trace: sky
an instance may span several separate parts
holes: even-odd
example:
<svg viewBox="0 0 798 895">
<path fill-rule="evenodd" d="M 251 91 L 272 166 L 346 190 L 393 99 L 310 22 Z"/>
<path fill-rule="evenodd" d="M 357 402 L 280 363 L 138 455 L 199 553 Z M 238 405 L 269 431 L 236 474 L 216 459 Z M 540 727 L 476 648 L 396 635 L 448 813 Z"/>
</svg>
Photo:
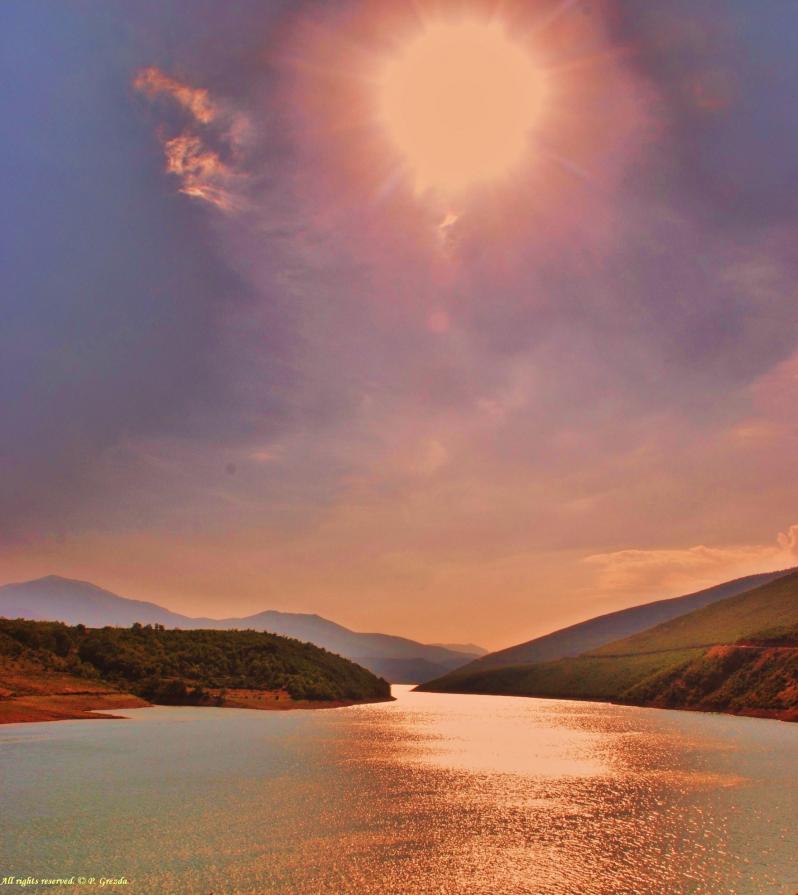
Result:
<svg viewBox="0 0 798 895">
<path fill-rule="evenodd" d="M 690 591 L 751 572 L 798 565 L 798 252 L 797 5 L 791 0 L 458 2 L 142 0 L 138 3 L 6 0 L 0 8 L 4 211 L 0 227 L 0 583 L 58 573 L 189 614 L 228 616 L 270 609 L 316 612 L 355 629 L 499 648 L 612 609 Z M 462 22 L 501 31 L 537 79 L 521 146 L 505 171 L 471 183 L 456 165 L 484 128 L 477 95 L 491 67 L 462 65 L 478 81 L 461 110 L 470 138 L 446 145 L 441 168 L 419 167 L 399 130 L 386 126 L 379 78 L 424 34 Z"/>
</svg>

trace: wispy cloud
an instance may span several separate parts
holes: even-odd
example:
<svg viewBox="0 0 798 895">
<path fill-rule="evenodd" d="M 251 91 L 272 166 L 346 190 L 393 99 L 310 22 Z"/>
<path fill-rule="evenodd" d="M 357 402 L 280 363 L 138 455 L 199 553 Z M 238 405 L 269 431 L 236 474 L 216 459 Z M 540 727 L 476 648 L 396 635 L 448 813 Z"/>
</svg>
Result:
<svg viewBox="0 0 798 895">
<path fill-rule="evenodd" d="M 155 67 L 148 67 L 138 72 L 133 83 L 134 88 L 151 99 L 161 94 L 165 94 L 170 97 L 191 114 L 196 121 L 202 124 L 208 124 L 217 116 L 217 109 L 211 101 L 207 90 L 202 88 L 195 88 L 165 74 Z"/>
<path fill-rule="evenodd" d="M 207 150 L 198 136 L 182 134 L 165 141 L 164 148 L 167 172 L 175 175 L 180 179 L 181 185 L 179 191 L 183 194 L 202 199 L 224 210 L 231 210 L 236 204 L 232 193 L 227 187 L 233 175 L 228 166 L 223 163 L 217 153 Z"/>
<path fill-rule="evenodd" d="M 679 549 L 662 549 L 648 550 L 630 549 L 587 556 L 583 562 L 598 568 L 598 587 L 607 592 L 645 592 L 663 591 L 684 592 L 743 575 L 789 567 L 798 563 L 798 524 L 789 527 L 787 531 L 778 534 L 774 543 L 708 547 L 700 545 Z"/>
<path fill-rule="evenodd" d="M 167 172 L 179 178 L 179 193 L 205 201 L 218 208 L 227 212 L 239 209 L 245 204 L 242 188 L 244 174 L 239 165 L 242 148 L 249 130 L 249 122 L 242 113 L 230 110 L 221 103 L 211 100 L 208 90 L 191 86 L 165 74 L 155 67 L 148 67 L 138 72 L 133 82 L 134 88 L 150 99 L 165 95 L 191 114 L 192 124 L 174 135 L 167 135 L 167 128 L 162 125 L 156 130 L 163 147 Z M 212 142 L 226 153 L 227 158 L 223 159 L 219 151 L 211 147 Z"/>
<path fill-rule="evenodd" d="M 779 546 L 784 553 L 794 559 L 798 559 L 798 525 L 792 525 L 785 533 L 779 533 L 777 540 Z"/>
</svg>

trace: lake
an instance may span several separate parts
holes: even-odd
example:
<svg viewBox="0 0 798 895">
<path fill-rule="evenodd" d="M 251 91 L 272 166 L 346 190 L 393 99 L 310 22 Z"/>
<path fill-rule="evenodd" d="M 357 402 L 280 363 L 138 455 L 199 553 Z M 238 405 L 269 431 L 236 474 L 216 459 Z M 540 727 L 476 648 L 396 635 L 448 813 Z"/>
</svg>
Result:
<svg viewBox="0 0 798 895">
<path fill-rule="evenodd" d="M 0 887 L 2 891 L 157 893 L 161 895 L 483 895 L 794 895 L 798 890 L 798 725 L 726 716 L 549 700 L 417 693 L 395 686 L 396 702 L 332 710 L 273 712 L 208 708 L 162 707 L 123 711 L 130 719 L 11 725 L 0 728 L 2 791 L 0 875 L 36 878 L 95 877 L 95 885 Z M 98 887 L 102 878 L 127 878 L 127 885 Z"/>
</svg>

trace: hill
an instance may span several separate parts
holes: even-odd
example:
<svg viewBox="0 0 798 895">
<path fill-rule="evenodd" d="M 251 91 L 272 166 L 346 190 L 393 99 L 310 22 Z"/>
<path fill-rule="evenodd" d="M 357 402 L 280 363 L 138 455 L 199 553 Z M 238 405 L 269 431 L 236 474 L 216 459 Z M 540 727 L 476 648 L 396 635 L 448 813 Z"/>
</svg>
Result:
<svg viewBox="0 0 798 895">
<path fill-rule="evenodd" d="M 792 573 L 579 656 L 548 662 L 482 670 L 471 668 L 421 686 L 422 690 L 608 700 L 632 704 L 725 711 L 793 718 L 798 712 L 798 573 Z"/>
<path fill-rule="evenodd" d="M 798 623 L 798 572 L 793 572 L 766 585 L 755 588 L 679 617 L 627 638 L 619 640 L 593 651 L 596 656 L 640 654 L 733 643 L 743 638 L 755 636 L 769 629 L 790 627 Z"/>
<path fill-rule="evenodd" d="M 129 628 L 68 626 L 63 623 L 0 619 L 0 702 L 24 697 L 78 694 L 128 694 L 153 703 L 235 705 L 248 696 L 253 707 L 252 695 L 264 694 L 288 704 L 305 702 L 335 704 L 390 699 L 390 685 L 364 668 L 313 645 L 264 632 L 242 631 L 179 630 L 135 624 Z M 83 681 L 83 690 L 75 683 Z"/>
<path fill-rule="evenodd" d="M 308 641 L 350 659 L 395 683 L 413 683 L 425 681 L 469 662 L 474 656 L 470 654 L 457 652 L 443 646 L 422 644 L 412 640 L 394 635 L 355 632 L 318 615 L 288 613 L 271 610 L 239 619 L 205 620 L 211 628 L 243 627 L 270 631 L 286 636 Z"/>
<path fill-rule="evenodd" d="M 0 587 L 0 617 L 60 621 L 70 625 L 83 624 L 91 627 L 116 626 L 127 627 L 137 622 L 141 624 L 160 624 L 170 628 L 190 629 L 250 629 L 269 632 L 309 642 L 357 663 L 395 683 L 418 683 L 437 677 L 472 660 L 478 653 L 461 652 L 444 646 L 423 644 L 406 638 L 385 634 L 356 632 L 315 614 L 291 613 L 270 610 L 242 618 L 196 618 L 175 613 L 153 603 L 124 598 L 90 583 L 53 576 Z"/>
<path fill-rule="evenodd" d="M 636 633 L 681 615 L 770 582 L 795 570 L 783 570 L 743 577 L 682 596 L 656 601 L 601 615 L 520 644 L 487 654 L 461 669 L 466 672 L 548 661 L 575 656 Z"/>
</svg>

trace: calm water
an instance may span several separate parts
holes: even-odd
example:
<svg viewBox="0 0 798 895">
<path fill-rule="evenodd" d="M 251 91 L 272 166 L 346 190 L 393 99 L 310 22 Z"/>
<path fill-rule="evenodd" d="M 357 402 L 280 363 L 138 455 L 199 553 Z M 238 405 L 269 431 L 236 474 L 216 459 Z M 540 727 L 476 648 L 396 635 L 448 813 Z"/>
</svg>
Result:
<svg viewBox="0 0 798 895">
<path fill-rule="evenodd" d="M 238 710 L 159 707 L 126 712 L 132 720 L 16 725 L 0 728 L 1 819 L 0 875 L 126 877 L 131 883 L 114 889 L 30 886 L 24 891 L 157 893 L 161 895 L 262 895 L 270 892 L 297 895 L 623 895 L 745 895 L 798 892 L 798 726 L 732 717 L 638 709 L 586 703 L 412 693 L 397 686 L 395 703 L 311 712 L 272 713 Z"/>
</svg>

